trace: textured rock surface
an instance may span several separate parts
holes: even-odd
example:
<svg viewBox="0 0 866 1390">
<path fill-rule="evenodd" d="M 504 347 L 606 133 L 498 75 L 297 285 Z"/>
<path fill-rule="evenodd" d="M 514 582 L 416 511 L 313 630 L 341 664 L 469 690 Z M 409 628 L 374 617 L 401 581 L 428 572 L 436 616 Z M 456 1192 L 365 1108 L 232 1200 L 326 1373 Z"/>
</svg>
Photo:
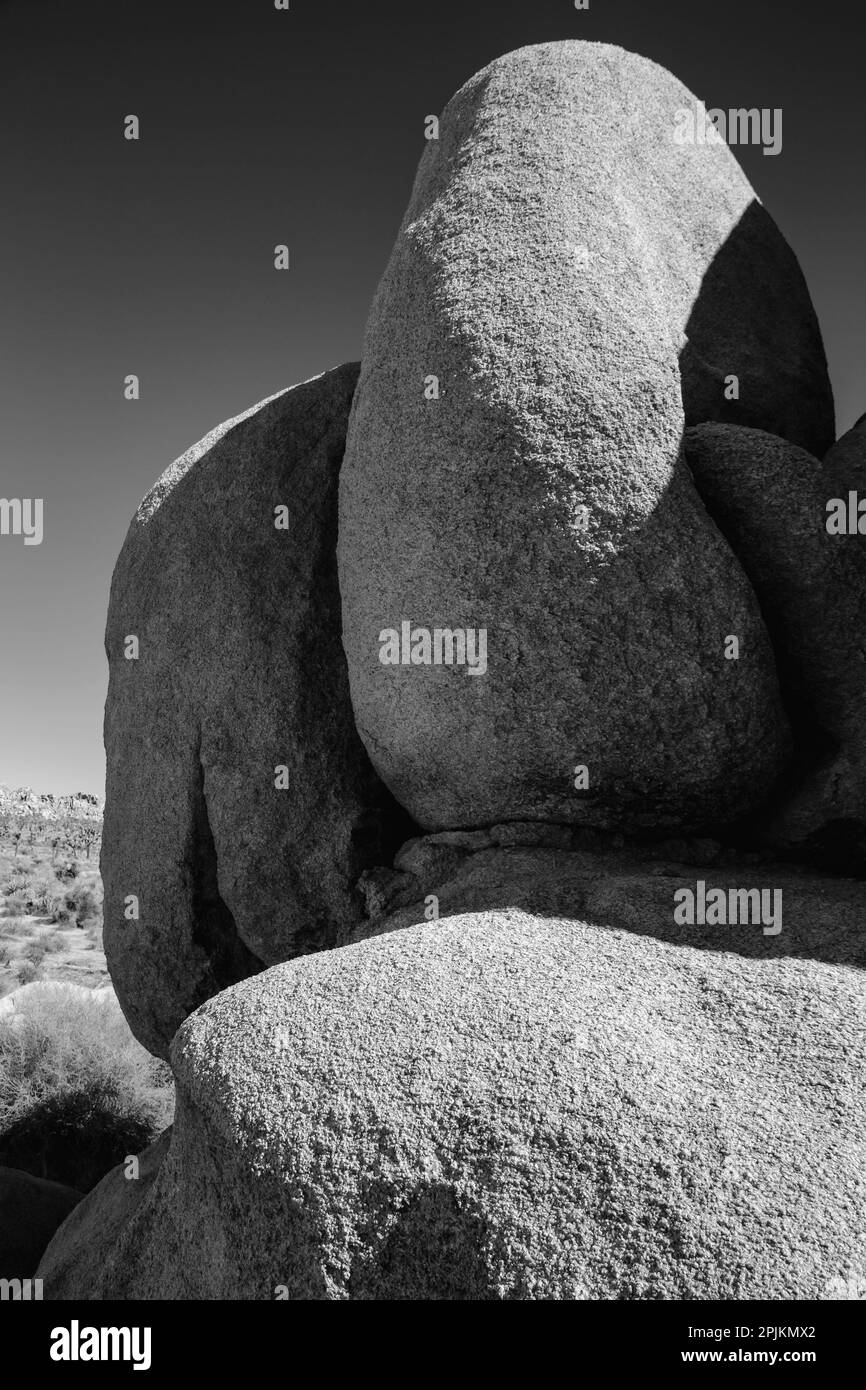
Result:
<svg viewBox="0 0 866 1390">
<path fill-rule="evenodd" d="M 523 49 L 494 61 L 452 98 L 422 159 L 409 208 L 370 315 L 341 479 L 339 555 L 346 649 L 358 729 L 383 780 L 426 830 L 532 819 L 614 826 L 695 826 L 726 822 L 753 806 L 786 759 L 786 741 L 772 656 L 751 586 L 696 495 L 680 449 L 684 421 L 727 414 L 823 450 L 832 438 L 832 404 L 820 335 L 797 262 L 726 147 L 675 143 L 676 112 L 695 101 L 675 78 L 649 61 L 608 45 L 568 42 Z M 487 628 L 488 672 L 471 678 L 457 665 L 381 665 L 379 633 L 404 621 L 423 628 Z M 745 656 L 735 663 L 722 656 L 726 635 L 738 634 Z M 740 374 L 740 402 L 724 400 L 724 375 Z M 588 765 L 590 789 L 575 791 L 573 767 Z M 678 360 L 686 345 L 684 374 L 685 418 Z"/>
<path fill-rule="evenodd" d="M 786 930 L 768 938 L 756 927 L 690 929 L 672 924 L 673 891 L 701 873 L 654 878 L 643 865 L 612 873 L 610 861 L 558 850 L 499 850 L 470 855 L 447 891 L 476 911 L 402 931 L 388 920 L 373 940 L 280 965 L 208 1002 L 182 1027 L 172 1047 L 180 1100 L 170 1150 L 119 1236 L 102 1237 L 99 1193 L 56 1237 L 40 1268 L 46 1297 L 272 1299 L 278 1290 L 302 1299 L 497 1298 L 798 1299 L 831 1297 L 841 1281 L 864 1277 L 864 1094 L 858 1078 L 866 1037 L 862 952 L 863 888 L 790 876 L 784 881 Z M 736 881 L 747 887 L 768 881 L 764 871 Z M 585 902 L 581 920 L 566 903 Z"/>
<path fill-rule="evenodd" d="M 82 1194 L 67 1186 L 39 1178 L 22 1171 L 0 1166 L 0 1278 L 19 1279 L 33 1278 L 44 1251 L 55 1232 L 71 1211 L 82 1199 Z"/>
<path fill-rule="evenodd" d="M 203 999 L 268 964 L 334 941 L 361 913 L 353 885 L 362 868 L 379 857 L 380 806 L 390 801 L 374 775 L 354 729 L 342 649 L 335 553 L 337 479 L 357 367 L 349 364 L 280 394 L 216 429 L 169 468 L 138 509 L 114 573 L 106 638 L 111 678 L 106 709 L 107 793 L 101 866 L 105 887 L 105 948 L 114 985 L 133 1030 L 149 1049 L 163 1055 L 178 1025 Z M 289 530 L 275 529 L 275 508 L 288 507 Z M 129 635 L 139 639 L 139 660 L 124 659 Z M 126 919 L 125 899 L 138 897 L 140 919 Z M 288 790 L 275 788 L 275 768 L 288 767 Z"/>
<path fill-rule="evenodd" d="M 765 432 L 727 424 L 705 424 L 689 430 L 686 436 L 687 459 L 704 502 L 735 551 L 755 589 L 775 649 L 784 698 L 800 745 L 782 812 L 772 820 L 774 838 L 805 846 L 812 844 L 857 868 L 866 868 L 866 642 L 866 539 L 862 537 L 828 534 L 826 501 L 837 494 L 835 472 L 845 458 L 848 469 L 854 449 L 845 440 L 836 446 L 836 458 L 822 464 L 809 453 Z M 862 448 L 866 435 L 856 430 Z M 848 485 L 840 492 L 847 503 Z"/>
</svg>

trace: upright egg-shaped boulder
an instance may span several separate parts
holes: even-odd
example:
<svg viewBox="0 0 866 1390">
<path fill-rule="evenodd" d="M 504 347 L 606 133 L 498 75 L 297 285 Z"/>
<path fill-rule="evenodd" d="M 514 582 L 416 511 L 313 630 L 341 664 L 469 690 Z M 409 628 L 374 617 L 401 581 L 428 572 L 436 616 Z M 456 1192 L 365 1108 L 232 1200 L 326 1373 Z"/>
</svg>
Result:
<svg viewBox="0 0 866 1390">
<path fill-rule="evenodd" d="M 682 116 L 696 101 L 674 77 L 652 62 L 610 45 L 567 41 L 522 49 L 494 61 L 451 99 L 422 158 L 412 198 L 369 319 L 341 477 L 338 556 L 350 685 L 358 730 L 383 781 L 425 829 L 533 819 L 633 828 L 694 827 L 727 823 L 760 803 L 788 756 L 789 737 L 768 637 L 751 583 L 696 493 L 681 447 L 685 423 L 713 417 L 766 428 L 817 450 L 832 438 L 832 403 L 820 335 L 797 261 L 724 144 L 683 142 Z"/>
</svg>

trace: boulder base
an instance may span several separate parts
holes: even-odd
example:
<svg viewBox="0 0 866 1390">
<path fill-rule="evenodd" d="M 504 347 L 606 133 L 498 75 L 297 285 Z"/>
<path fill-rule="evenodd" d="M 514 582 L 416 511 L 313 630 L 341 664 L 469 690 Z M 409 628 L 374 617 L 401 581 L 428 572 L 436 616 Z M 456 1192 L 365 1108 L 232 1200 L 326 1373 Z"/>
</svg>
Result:
<svg viewBox="0 0 866 1390">
<path fill-rule="evenodd" d="M 473 911 L 397 930 L 414 912 L 380 922 L 368 941 L 282 964 L 213 998 L 185 1022 L 173 1045 L 179 1104 L 171 1146 L 151 1184 L 139 1185 L 122 1229 L 103 1230 L 102 1210 L 115 1211 L 119 1177 L 109 1178 L 55 1238 L 40 1268 L 48 1297 L 219 1299 L 822 1299 L 863 1277 L 866 1105 L 859 1081 L 866 1033 L 862 956 L 863 889 L 830 881 L 784 880 L 785 927 L 774 937 L 755 926 L 689 928 L 673 924 L 673 890 L 715 872 L 669 864 L 663 873 L 555 850 L 491 850 L 472 856 L 440 891 L 450 913 L 471 902 Z M 739 869 L 739 886 L 778 884 L 775 871 Z"/>
</svg>

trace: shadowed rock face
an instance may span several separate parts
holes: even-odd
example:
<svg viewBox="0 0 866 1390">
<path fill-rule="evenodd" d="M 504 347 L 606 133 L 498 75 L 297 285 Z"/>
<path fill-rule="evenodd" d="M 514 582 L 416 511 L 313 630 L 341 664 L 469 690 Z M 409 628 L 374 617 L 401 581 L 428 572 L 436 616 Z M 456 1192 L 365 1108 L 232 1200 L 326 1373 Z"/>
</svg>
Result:
<svg viewBox="0 0 866 1390">
<path fill-rule="evenodd" d="M 82 1199 L 83 1194 L 65 1185 L 33 1176 L 29 1172 L 0 1166 L 0 1279 L 31 1279 L 45 1250 L 58 1228 Z"/>
<path fill-rule="evenodd" d="M 769 433 L 735 425 L 705 424 L 686 431 L 688 462 L 706 506 L 733 547 L 755 588 L 776 654 L 783 695 L 797 738 L 796 758 L 768 825 L 769 838 L 778 844 L 797 847 L 838 866 L 866 870 L 866 735 L 863 713 L 866 702 L 866 553 L 862 536 L 828 534 L 826 503 L 839 494 L 846 501 L 859 473 L 866 473 L 866 431 L 855 429 L 830 451 L 823 464 L 809 453 Z"/>
<path fill-rule="evenodd" d="M 685 325 L 685 341 L 679 358 L 686 425 L 721 422 L 763 429 L 821 458 L 835 437 L 835 412 L 821 335 L 807 287 L 795 255 L 760 202 L 754 198 L 706 268 Z M 729 389 L 731 374 L 737 377 L 737 393 Z"/>
<path fill-rule="evenodd" d="M 632 828 L 721 826 L 755 807 L 784 764 L 789 748 L 772 651 L 752 587 L 694 488 L 680 445 L 686 420 L 733 417 L 823 449 L 832 437 L 832 403 L 819 331 L 797 262 L 726 147 L 676 144 L 675 113 L 695 100 L 675 78 L 649 61 L 605 44 L 544 44 L 510 53 L 476 75 L 450 102 L 421 162 L 412 198 L 369 319 L 340 486 L 339 557 L 346 649 L 357 728 L 382 779 L 425 829 L 533 819 Z M 408 620 L 414 629 L 487 629 L 487 674 L 471 676 L 457 664 L 382 664 L 380 635 Z M 724 400 L 726 375 L 741 377 L 741 405 Z M 727 662 L 723 648 L 728 634 L 739 638 L 741 659 Z M 589 768 L 589 788 L 573 787 L 578 763 Z"/>
<path fill-rule="evenodd" d="M 372 771 L 354 727 L 342 650 L 335 553 L 337 480 L 357 366 L 347 365 L 278 395 L 215 430 L 170 467 L 143 502 L 130 528 L 114 574 L 106 637 L 111 679 L 106 710 L 107 792 L 101 866 L 105 887 L 105 946 L 114 985 L 134 1032 L 149 1049 L 162 1056 L 181 1021 L 204 999 L 267 965 L 336 942 L 361 915 L 353 884 L 361 870 L 387 853 L 387 818 L 394 805 Z M 275 508 L 288 508 L 288 530 L 275 528 Z M 138 638 L 138 660 L 125 659 L 129 636 Z M 275 787 L 277 767 L 286 768 L 287 790 Z M 127 915 L 128 898 L 138 898 L 138 920 Z"/>
<path fill-rule="evenodd" d="M 693 867 L 659 879 L 639 865 L 553 850 L 495 850 L 474 854 L 441 892 L 449 917 L 417 926 L 424 904 L 380 923 L 377 938 L 279 965 L 208 1002 L 183 1025 L 172 1047 L 179 1106 L 170 1149 L 146 1183 L 129 1184 L 118 1168 L 59 1231 L 39 1268 L 47 1298 L 273 1299 L 279 1287 L 291 1299 L 820 1299 L 862 1268 L 866 1114 L 858 1078 L 866 1034 L 861 971 L 840 961 L 862 961 L 862 886 L 786 880 L 784 930 L 768 938 L 756 926 L 688 928 L 672 925 L 673 889 L 698 877 L 720 882 L 712 869 Z"/>
</svg>

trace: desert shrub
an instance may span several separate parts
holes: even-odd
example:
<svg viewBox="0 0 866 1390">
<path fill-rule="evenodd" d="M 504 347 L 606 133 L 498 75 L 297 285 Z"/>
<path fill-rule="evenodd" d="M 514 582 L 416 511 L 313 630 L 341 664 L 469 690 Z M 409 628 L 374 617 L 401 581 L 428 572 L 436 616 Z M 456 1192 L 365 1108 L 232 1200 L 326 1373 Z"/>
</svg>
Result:
<svg viewBox="0 0 866 1390">
<path fill-rule="evenodd" d="M 76 916 L 76 922 L 81 927 L 93 923 L 101 922 L 101 904 L 93 890 L 82 885 L 73 890 L 74 898 L 77 907 Z"/>
<path fill-rule="evenodd" d="M 54 882 L 37 881 L 32 884 L 26 899 L 31 913 L 35 915 L 51 917 L 58 903 L 60 896 L 57 890 L 57 886 Z"/>
<path fill-rule="evenodd" d="M 28 873 L 21 871 L 14 871 L 6 876 L 0 889 L 4 897 L 8 897 L 13 894 L 20 893 L 26 889 L 28 885 Z"/>
<path fill-rule="evenodd" d="M 39 943 L 43 948 L 46 953 L 55 953 L 67 949 L 67 941 L 61 933 L 53 931 L 47 933 L 40 937 Z"/>
<path fill-rule="evenodd" d="M 27 878 L 23 886 L 17 886 L 12 894 L 5 899 L 6 914 L 11 916 L 32 915 L 51 916 L 62 896 L 62 891 L 52 879 L 38 878 Z"/>
<path fill-rule="evenodd" d="M 51 915 L 51 920 L 56 923 L 74 921 L 77 926 L 82 928 L 90 924 L 101 925 L 101 904 L 93 889 L 83 883 L 77 883 L 63 895 L 59 901 L 55 903 Z"/>
<path fill-rule="evenodd" d="M 36 982 L 39 978 L 39 968 L 37 963 L 21 955 L 17 955 L 15 960 L 12 963 L 18 982 L 22 985 Z"/>
<path fill-rule="evenodd" d="M 20 899 L 10 898 L 4 904 L 4 914 L 7 919 L 14 919 L 28 915 L 26 906 Z M 0 922 L 0 937 L 20 934 L 20 927 L 14 922 Z"/>
<path fill-rule="evenodd" d="M 0 967 L 4 966 L 12 959 L 15 948 L 4 942 L 0 942 Z"/>
<path fill-rule="evenodd" d="M 172 1120 L 173 1100 L 170 1071 L 166 1064 L 151 1057 L 132 1035 L 112 993 L 94 998 L 48 990 L 33 993 L 12 1020 L 0 1018 L 0 1162 L 88 1191 L 110 1168 L 147 1145 Z"/>
<path fill-rule="evenodd" d="M 32 962 L 37 967 L 41 965 L 44 960 L 46 953 L 46 949 L 44 945 L 41 941 L 31 941 L 19 952 L 23 960 Z"/>
<path fill-rule="evenodd" d="M 51 1096 L 8 1124 L 0 1135 L 0 1153 L 3 1163 L 87 1192 L 112 1168 L 123 1162 L 128 1155 L 141 1152 L 156 1136 L 156 1130 L 146 1118 L 119 1110 L 116 1092 L 112 1086 L 93 1083 L 87 1087 Z"/>
<path fill-rule="evenodd" d="M 25 897 L 18 895 L 5 899 L 4 908 L 4 913 L 7 918 L 18 918 L 29 915 L 29 908 Z"/>
</svg>

